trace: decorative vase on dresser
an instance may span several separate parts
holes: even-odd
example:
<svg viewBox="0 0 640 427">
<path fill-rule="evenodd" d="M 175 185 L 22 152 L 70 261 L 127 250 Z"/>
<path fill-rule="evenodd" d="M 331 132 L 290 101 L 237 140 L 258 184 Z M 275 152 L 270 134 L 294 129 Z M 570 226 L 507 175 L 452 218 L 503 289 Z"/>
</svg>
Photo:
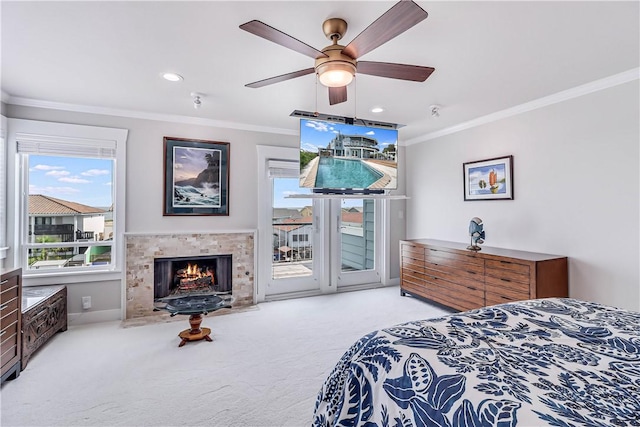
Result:
<svg viewBox="0 0 640 427">
<path fill-rule="evenodd" d="M 20 374 L 21 368 L 21 306 L 22 270 L 19 268 L 11 270 L 2 270 L 0 280 L 0 306 L 1 328 L 0 336 L 1 362 L 1 381 L 3 384 L 5 380 L 17 378 Z"/>
<path fill-rule="evenodd" d="M 466 249 L 467 244 L 428 239 L 405 240 L 400 242 L 401 270 L 401 293 L 434 301 L 454 309 L 463 311 L 506 302 L 539 298 L 568 296 L 568 257 L 521 251 L 496 248 L 483 246 L 481 251 L 470 251 Z"/>
</svg>

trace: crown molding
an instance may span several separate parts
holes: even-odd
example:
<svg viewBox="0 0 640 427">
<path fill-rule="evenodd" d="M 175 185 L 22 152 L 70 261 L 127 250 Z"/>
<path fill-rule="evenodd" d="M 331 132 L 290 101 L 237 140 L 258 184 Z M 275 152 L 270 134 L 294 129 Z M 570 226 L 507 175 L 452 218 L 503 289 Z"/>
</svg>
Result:
<svg viewBox="0 0 640 427">
<path fill-rule="evenodd" d="M 130 110 L 113 108 L 80 105 L 8 96 L 8 100 L 3 102 L 12 105 L 68 111 L 82 113 L 105 115 L 148 120 L 207 126 L 257 132 L 269 133 L 287 135 L 298 135 L 298 130 L 285 129 L 279 128 L 260 126 L 243 123 L 224 121 L 195 117 Z"/>
<path fill-rule="evenodd" d="M 12 105 L 105 115 L 168 122 L 188 124 L 276 134 L 298 136 L 298 130 L 258 126 L 245 123 L 232 122 L 178 115 L 165 114 L 131 110 L 81 105 L 15 97 L 1 91 L 1 101 Z M 520 114 L 620 85 L 631 81 L 640 79 L 640 68 L 636 68 L 569 89 L 513 107 L 486 115 L 475 119 L 404 141 L 401 145 L 406 146 L 427 141 Z"/>
<path fill-rule="evenodd" d="M 640 79 L 640 68 L 635 68 L 630 70 L 601 79 L 569 89 L 510 108 L 496 112 L 465 122 L 418 137 L 407 140 L 402 144 L 406 146 L 427 141 L 500 120 L 534 110 L 613 87 L 636 80 Z"/>
</svg>

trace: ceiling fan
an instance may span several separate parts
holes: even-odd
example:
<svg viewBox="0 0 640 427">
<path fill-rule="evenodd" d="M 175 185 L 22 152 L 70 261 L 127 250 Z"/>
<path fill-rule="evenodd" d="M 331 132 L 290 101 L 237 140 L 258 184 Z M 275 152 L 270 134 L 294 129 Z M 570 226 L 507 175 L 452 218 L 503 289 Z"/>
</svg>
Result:
<svg viewBox="0 0 640 427">
<path fill-rule="evenodd" d="M 247 84 L 246 87 L 257 88 L 311 74 L 315 72 L 320 82 L 328 88 L 330 105 L 338 104 L 347 101 L 347 87 L 356 73 L 396 79 L 423 82 L 430 76 L 434 68 L 414 65 L 368 61 L 358 61 L 358 58 L 387 42 L 428 17 L 427 12 L 411 0 L 401 0 L 366 28 L 346 46 L 339 45 L 338 41 L 343 37 L 347 29 L 347 23 L 341 18 L 330 18 L 323 23 L 323 31 L 332 44 L 319 50 L 258 20 L 253 20 L 241 25 L 240 28 L 248 32 L 313 58 L 315 62 L 314 67 L 296 71 Z"/>
</svg>

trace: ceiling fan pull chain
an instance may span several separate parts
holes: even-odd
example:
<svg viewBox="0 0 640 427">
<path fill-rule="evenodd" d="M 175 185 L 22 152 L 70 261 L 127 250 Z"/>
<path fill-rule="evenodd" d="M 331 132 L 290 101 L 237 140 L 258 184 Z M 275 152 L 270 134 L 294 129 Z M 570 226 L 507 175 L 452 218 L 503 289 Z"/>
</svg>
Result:
<svg viewBox="0 0 640 427">
<path fill-rule="evenodd" d="M 317 117 L 318 114 L 318 77 L 316 73 L 315 86 L 315 107 L 314 112 Z"/>
<path fill-rule="evenodd" d="M 357 116 L 357 79 L 354 75 L 354 86 L 353 84 L 354 90 L 354 122 Z"/>
</svg>

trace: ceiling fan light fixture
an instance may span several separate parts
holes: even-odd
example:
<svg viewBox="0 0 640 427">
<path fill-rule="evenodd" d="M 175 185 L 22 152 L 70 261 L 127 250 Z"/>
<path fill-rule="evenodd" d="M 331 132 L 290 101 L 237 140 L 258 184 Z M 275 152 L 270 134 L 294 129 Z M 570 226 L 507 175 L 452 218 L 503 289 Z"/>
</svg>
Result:
<svg viewBox="0 0 640 427">
<path fill-rule="evenodd" d="M 351 83 L 354 77 L 356 70 L 355 66 L 349 62 L 335 61 L 326 62 L 316 67 L 316 71 L 321 84 L 328 87 L 341 87 L 346 86 Z"/>
</svg>

